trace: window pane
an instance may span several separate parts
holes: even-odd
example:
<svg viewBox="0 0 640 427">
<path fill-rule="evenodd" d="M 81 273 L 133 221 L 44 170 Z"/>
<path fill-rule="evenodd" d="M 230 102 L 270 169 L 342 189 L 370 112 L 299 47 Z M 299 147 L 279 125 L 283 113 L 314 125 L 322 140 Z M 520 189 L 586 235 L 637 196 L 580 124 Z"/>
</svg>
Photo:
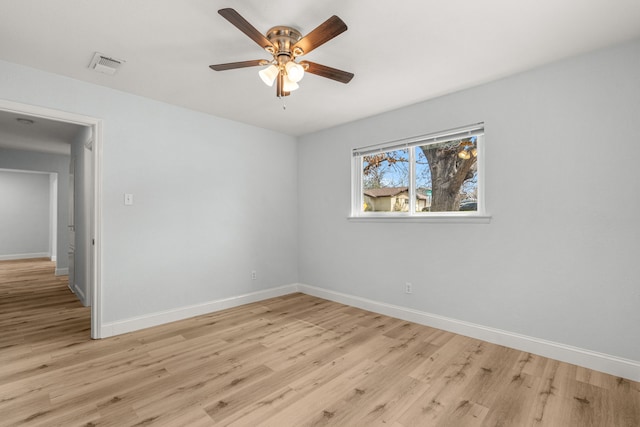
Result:
<svg viewBox="0 0 640 427">
<path fill-rule="evenodd" d="M 409 149 L 401 149 L 363 156 L 362 185 L 363 204 L 362 211 L 367 212 L 409 212 Z"/>
<path fill-rule="evenodd" d="M 416 203 L 416 212 L 477 211 L 478 184 L 477 161 L 477 136 L 469 138 L 415 147 L 416 167 L 415 171 Z"/>
</svg>

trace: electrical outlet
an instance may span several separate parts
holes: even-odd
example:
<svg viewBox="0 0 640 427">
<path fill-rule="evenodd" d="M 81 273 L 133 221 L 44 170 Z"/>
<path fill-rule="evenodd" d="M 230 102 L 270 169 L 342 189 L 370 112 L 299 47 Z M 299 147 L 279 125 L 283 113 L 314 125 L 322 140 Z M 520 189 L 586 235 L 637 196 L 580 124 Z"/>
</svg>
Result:
<svg viewBox="0 0 640 427">
<path fill-rule="evenodd" d="M 251 272 L 251 279 L 253 280 L 257 280 L 257 274 L 255 270 Z"/>
<path fill-rule="evenodd" d="M 406 282 L 405 285 L 405 293 L 407 294 L 411 294 L 412 292 L 412 284 L 408 282 Z"/>
</svg>

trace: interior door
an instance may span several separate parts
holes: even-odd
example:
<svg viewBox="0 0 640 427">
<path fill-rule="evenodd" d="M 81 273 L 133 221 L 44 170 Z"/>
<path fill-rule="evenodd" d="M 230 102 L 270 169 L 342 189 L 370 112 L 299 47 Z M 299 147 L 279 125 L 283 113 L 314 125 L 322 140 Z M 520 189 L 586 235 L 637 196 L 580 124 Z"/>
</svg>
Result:
<svg viewBox="0 0 640 427">
<path fill-rule="evenodd" d="M 83 269 L 77 268 L 77 274 L 83 273 L 82 281 L 84 292 L 83 305 L 91 305 L 92 297 L 92 292 L 91 285 L 94 266 L 93 251 L 93 238 L 92 234 L 93 226 L 93 189 L 92 185 L 93 181 L 93 166 L 92 162 L 93 156 L 93 139 L 90 139 L 87 143 L 83 144 L 82 157 L 82 172 L 78 171 L 75 175 L 82 174 L 77 185 L 81 188 L 77 188 L 78 197 L 74 197 L 76 204 L 82 206 L 79 214 L 83 217 L 82 225 L 83 225 L 82 235 L 78 234 L 78 246 L 82 246 L 83 250 L 82 254 L 77 253 L 76 259 L 80 258 L 76 264 L 77 265 L 80 261 L 83 265 Z M 79 200 L 79 193 L 82 192 L 82 200 Z M 80 165 L 76 165 L 78 169 Z"/>
<path fill-rule="evenodd" d="M 74 215 L 75 205 L 75 184 L 74 180 L 75 170 L 75 157 L 71 156 L 69 166 L 69 177 L 68 190 L 69 200 L 68 219 L 69 217 L 68 226 L 68 240 L 69 244 L 68 251 L 68 278 L 69 282 L 68 285 L 71 290 L 75 292 L 75 219 Z"/>
</svg>

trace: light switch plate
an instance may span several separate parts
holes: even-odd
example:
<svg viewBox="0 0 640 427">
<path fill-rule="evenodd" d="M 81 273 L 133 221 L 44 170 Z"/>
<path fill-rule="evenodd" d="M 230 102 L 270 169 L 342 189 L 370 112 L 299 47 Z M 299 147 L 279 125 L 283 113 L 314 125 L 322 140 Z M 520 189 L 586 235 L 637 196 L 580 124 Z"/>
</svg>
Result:
<svg viewBox="0 0 640 427">
<path fill-rule="evenodd" d="M 133 194 L 124 193 L 124 204 L 127 205 L 133 205 Z"/>
</svg>

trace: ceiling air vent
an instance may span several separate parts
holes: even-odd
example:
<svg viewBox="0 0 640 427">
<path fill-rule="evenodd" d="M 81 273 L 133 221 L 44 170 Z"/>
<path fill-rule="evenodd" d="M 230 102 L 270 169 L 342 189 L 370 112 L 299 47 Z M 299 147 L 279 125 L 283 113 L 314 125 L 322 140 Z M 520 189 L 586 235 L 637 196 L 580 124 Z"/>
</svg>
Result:
<svg viewBox="0 0 640 427">
<path fill-rule="evenodd" d="M 110 75 L 114 75 L 119 67 L 126 61 L 123 60 L 115 59 L 96 52 L 88 68 L 95 70 L 94 71 Z"/>
</svg>

